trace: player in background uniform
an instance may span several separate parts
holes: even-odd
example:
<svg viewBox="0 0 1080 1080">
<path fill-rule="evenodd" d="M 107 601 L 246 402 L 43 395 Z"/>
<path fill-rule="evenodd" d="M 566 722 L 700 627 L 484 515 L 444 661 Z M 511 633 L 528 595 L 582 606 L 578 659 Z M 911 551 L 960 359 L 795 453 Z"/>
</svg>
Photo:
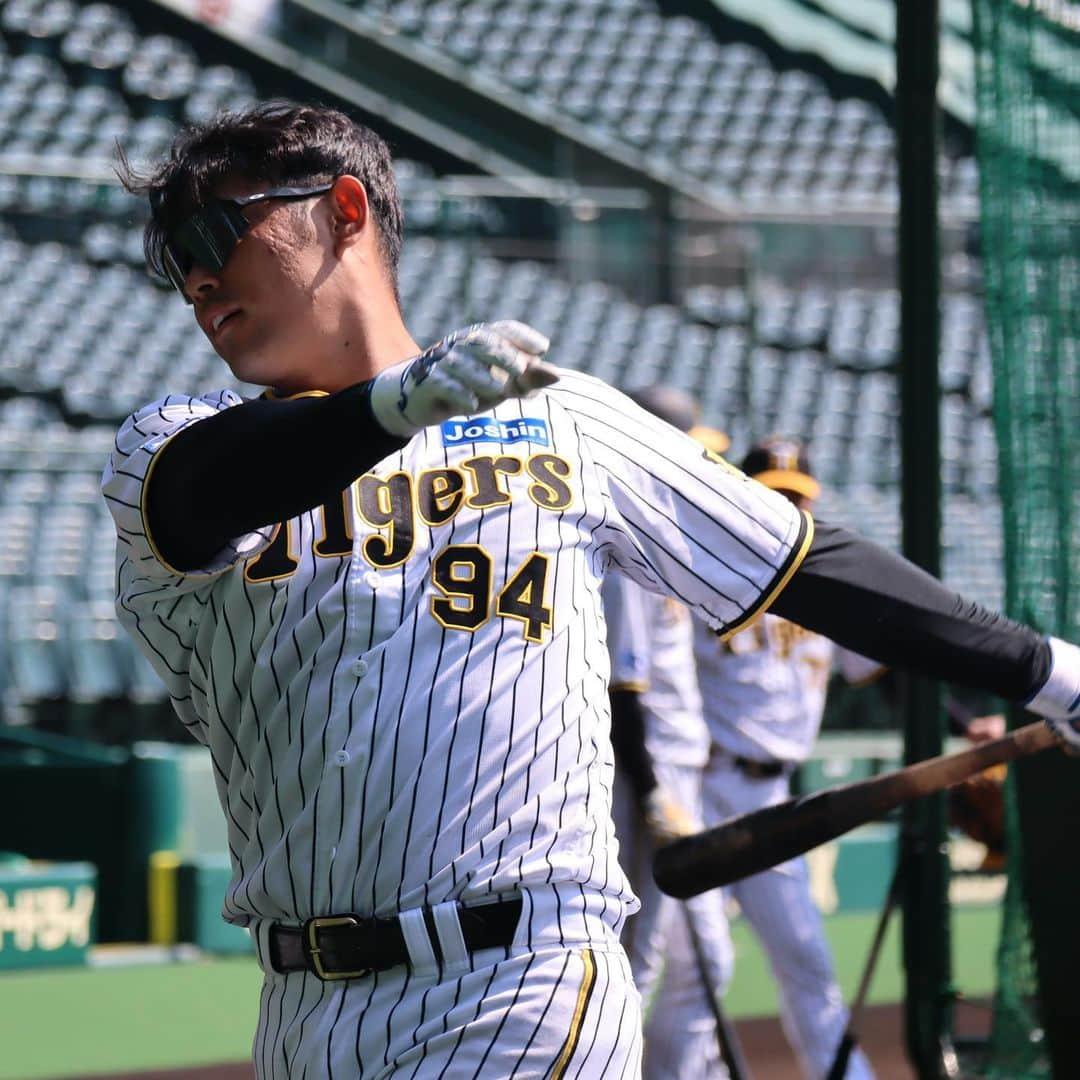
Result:
<svg viewBox="0 0 1080 1080">
<path fill-rule="evenodd" d="M 684 903 L 661 893 L 651 875 L 656 847 L 703 828 L 700 785 L 710 746 L 694 667 L 692 618 L 683 604 L 645 590 L 621 575 L 606 576 L 602 589 L 611 665 L 612 738 L 616 757 L 614 813 L 621 862 L 641 903 L 641 911 L 628 921 L 623 935 L 636 985 L 642 997 L 645 1026 L 644 1076 L 663 1080 L 706 1080 L 727 1075 L 720 1056 L 716 1017 L 705 995 L 723 996 L 732 970 L 732 947 L 721 893 L 712 890 Z M 657 384 L 628 392 L 635 402 L 718 453 L 727 448 L 726 435 L 700 425 L 696 402 L 680 391 Z M 689 980 L 669 980 L 666 973 L 687 966 L 698 976 Z"/>
<path fill-rule="evenodd" d="M 792 774 L 809 756 L 820 731 L 830 676 L 837 669 L 851 685 L 867 684 L 887 672 L 881 664 L 777 616 L 769 614 L 722 643 L 703 623 L 695 619 L 695 656 L 713 748 L 704 784 L 706 821 L 711 824 L 788 799 Z M 847 1023 L 847 1013 L 836 981 L 820 913 L 811 895 L 806 860 L 800 857 L 731 886 L 732 892 L 766 950 L 779 987 L 785 1028 L 809 1078 L 826 1075 Z M 810 512 L 821 491 L 803 446 L 795 440 L 773 437 L 750 449 L 741 467 L 748 475 L 785 495 L 795 505 Z M 967 714 L 954 695 L 947 698 L 951 729 L 975 743 L 1004 735 L 1004 717 Z M 852 1080 L 873 1075 L 863 1053 L 853 1053 L 847 1075 Z"/>
<path fill-rule="evenodd" d="M 611 820 L 612 752 L 601 578 L 613 571 L 684 603 L 721 633 L 734 632 L 768 608 L 883 659 L 1025 702 L 1079 748 L 1080 649 L 969 604 L 897 556 L 802 513 L 775 492 L 704 456 L 701 446 L 596 379 L 543 365 L 547 339 L 520 323 L 493 323 L 455 332 L 422 354 L 405 326 L 395 281 L 403 225 L 388 151 L 375 135 L 336 110 L 273 103 L 184 130 L 148 178 L 125 171 L 127 186 L 148 195 L 151 214 L 145 235 L 148 264 L 190 302 L 196 323 L 240 380 L 269 388 L 262 398 L 174 393 L 142 408 L 122 425 L 102 480 L 117 528 L 117 614 L 167 686 L 180 721 L 209 749 L 227 827 L 232 869 L 223 915 L 251 931 L 265 976 L 253 1052 L 258 1077 L 633 1077 L 640 1071 L 640 1009 L 618 934 L 637 904 L 619 867 Z"/>
<path fill-rule="evenodd" d="M 695 654 L 712 747 L 703 785 L 707 825 L 788 799 L 791 774 L 809 755 L 820 730 L 829 678 L 835 664 L 850 682 L 869 681 L 883 670 L 881 664 L 835 646 L 832 641 L 777 616 L 769 614 L 723 642 L 702 622 L 695 620 Z M 849 1019 L 834 973 L 821 915 L 811 894 L 807 862 L 801 856 L 732 885 L 731 891 L 765 949 L 779 989 L 783 1025 L 806 1076 L 815 1080 L 827 1074 Z M 750 449 L 741 467 L 749 476 L 787 496 L 794 505 L 809 511 L 821 488 L 811 473 L 805 449 L 793 440 L 774 437 Z M 873 1075 L 865 1055 L 856 1048 L 847 1069 L 848 1080 L 863 1080 Z"/>
</svg>

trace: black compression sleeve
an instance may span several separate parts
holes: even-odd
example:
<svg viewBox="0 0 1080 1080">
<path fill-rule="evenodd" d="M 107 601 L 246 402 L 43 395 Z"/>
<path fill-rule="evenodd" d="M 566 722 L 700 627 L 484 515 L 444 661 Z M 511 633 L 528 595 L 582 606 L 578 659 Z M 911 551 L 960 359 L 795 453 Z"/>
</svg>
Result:
<svg viewBox="0 0 1080 1080">
<path fill-rule="evenodd" d="M 961 597 L 907 560 L 846 530 L 816 523 L 815 537 L 805 559 L 771 607 L 773 612 L 882 663 L 991 692 L 1014 701 L 1024 701 L 1047 680 L 1052 659 L 1047 641 L 1036 632 Z"/>
<path fill-rule="evenodd" d="M 331 395 L 284 400 L 256 400 L 224 410 L 181 431 L 163 447 L 149 479 L 145 499 L 150 533 L 164 560 L 181 571 L 203 567 L 233 539 L 256 528 L 286 520 L 338 496 L 366 469 L 403 446 L 406 441 L 383 431 L 372 415 L 369 399 L 369 381 Z"/>
<path fill-rule="evenodd" d="M 633 690 L 612 688 L 609 692 L 612 712 L 612 740 L 616 761 L 625 773 L 639 802 L 659 785 L 645 743 L 645 721 L 639 693 Z"/>
</svg>

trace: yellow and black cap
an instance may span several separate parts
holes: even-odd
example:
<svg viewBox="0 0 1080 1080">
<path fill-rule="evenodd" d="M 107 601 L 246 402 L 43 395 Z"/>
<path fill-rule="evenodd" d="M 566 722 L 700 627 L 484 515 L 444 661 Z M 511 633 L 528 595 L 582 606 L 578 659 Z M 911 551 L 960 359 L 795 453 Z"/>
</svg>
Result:
<svg viewBox="0 0 1080 1080">
<path fill-rule="evenodd" d="M 797 440 L 780 436 L 771 436 L 751 448 L 746 455 L 741 466 L 742 471 L 764 485 L 775 490 L 788 491 L 815 500 L 820 494 L 820 484 L 813 476 L 805 446 Z"/>
</svg>

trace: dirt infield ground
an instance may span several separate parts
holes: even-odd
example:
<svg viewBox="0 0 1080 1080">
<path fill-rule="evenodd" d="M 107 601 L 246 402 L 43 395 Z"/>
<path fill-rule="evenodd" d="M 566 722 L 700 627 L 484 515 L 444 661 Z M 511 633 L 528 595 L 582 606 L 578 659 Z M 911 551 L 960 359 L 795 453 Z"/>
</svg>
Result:
<svg viewBox="0 0 1080 1080">
<path fill-rule="evenodd" d="M 860 1026 L 863 1046 L 870 1058 L 878 1080 L 914 1080 L 915 1073 L 907 1062 L 903 1044 L 903 1016 L 899 1005 L 886 1005 L 865 1009 Z M 776 1018 L 740 1019 L 735 1025 L 755 1080 L 803 1080 Z M 251 1080 L 253 1073 L 249 1066 L 234 1064 L 201 1068 L 123 1074 L 123 1080 Z M 959 1007 L 957 1013 L 957 1031 L 967 1035 L 981 1034 L 989 1015 L 988 1010 L 972 1007 Z M 101 1075 L 83 1080 L 119 1080 L 118 1074 Z"/>
</svg>

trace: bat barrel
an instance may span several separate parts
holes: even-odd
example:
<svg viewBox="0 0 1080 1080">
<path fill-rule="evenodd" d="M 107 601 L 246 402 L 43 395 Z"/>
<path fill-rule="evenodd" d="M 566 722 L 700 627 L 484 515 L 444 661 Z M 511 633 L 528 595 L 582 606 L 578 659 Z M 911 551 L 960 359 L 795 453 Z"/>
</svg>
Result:
<svg viewBox="0 0 1080 1080">
<path fill-rule="evenodd" d="M 661 848 L 654 858 L 653 875 L 661 891 L 683 900 L 754 874 L 801 854 L 891 810 L 902 803 L 954 784 L 982 768 L 1041 751 L 1055 744 L 1056 738 L 1042 722 L 1035 722 L 990 742 L 953 754 L 928 759 L 873 778 L 830 788 L 733 818 L 714 827 Z"/>
<path fill-rule="evenodd" d="M 735 817 L 715 827 L 665 846 L 658 850 L 654 862 L 654 877 L 661 890 L 670 895 L 683 899 L 726 885 L 785 861 L 852 827 L 846 807 L 835 799 L 836 789 L 829 789 L 804 798 L 793 799 L 777 805 Z"/>
<path fill-rule="evenodd" d="M 724 858 L 719 861 L 713 861 L 708 851 L 711 834 L 724 827 L 719 825 L 716 830 L 712 830 L 679 840 L 660 848 L 655 855 L 653 873 L 657 885 L 665 894 L 681 899 L 686 899 L 740 879 L 742 865 L 750 854 L 750 830 L 724 833 Z"/>
</svg>

